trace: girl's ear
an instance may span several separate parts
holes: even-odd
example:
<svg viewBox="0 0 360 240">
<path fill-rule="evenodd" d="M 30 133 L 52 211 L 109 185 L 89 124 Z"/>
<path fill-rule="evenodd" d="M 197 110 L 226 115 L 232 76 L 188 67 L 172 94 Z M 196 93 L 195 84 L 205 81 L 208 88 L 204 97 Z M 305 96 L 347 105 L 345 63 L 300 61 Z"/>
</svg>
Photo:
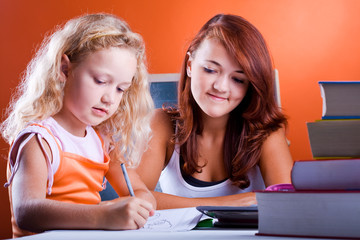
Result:
<svg viewBox="0 0 360 240">
<path fill-rule="evenodd" d="M 68 77 L 69 72 L 70 68 L 70 64 L 71 64 L 69 59 L 67 55 L 65 54 L 64 53 L 61 59 L 61 64 L 60 68 L 61 72 L 61 81 L 64 81 L 65 82 Z"/>
<path fill-rule="evenodd" d="M 193 59 L 190 53 L 188 52 L 187 51 L 188 58 L 187 65 L 186 63 L 187 76 L 191 78 L 191 64 Z"/>
</svg>

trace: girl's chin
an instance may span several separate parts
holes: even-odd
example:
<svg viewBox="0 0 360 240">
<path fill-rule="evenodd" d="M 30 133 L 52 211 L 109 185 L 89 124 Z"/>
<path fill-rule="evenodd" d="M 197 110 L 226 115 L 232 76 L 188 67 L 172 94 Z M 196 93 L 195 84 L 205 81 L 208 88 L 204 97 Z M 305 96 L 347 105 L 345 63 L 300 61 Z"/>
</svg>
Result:
<svg viewBox="0 0 360 240">
<path fill-rule="evenodd" d="M 222 110 L 223 111 L 218 110 L 214 111 L 215 110 L 207 110 L 209 111 L 204 111 L 205 115 L 209 116 L 207 117 L 216 118 L 221 118 L 226 116 L 230 113 L 228 112 L 226 112 Z"/>
</svg>

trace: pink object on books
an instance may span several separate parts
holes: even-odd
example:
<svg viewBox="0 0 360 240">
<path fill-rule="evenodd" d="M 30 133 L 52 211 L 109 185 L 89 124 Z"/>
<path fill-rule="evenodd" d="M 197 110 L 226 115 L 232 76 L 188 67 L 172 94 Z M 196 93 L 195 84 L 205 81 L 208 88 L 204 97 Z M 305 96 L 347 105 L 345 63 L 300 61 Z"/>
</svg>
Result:
<svg viewBox="0 0 360 240">
<path fill-rule="evenodd" d="M 293 191 L 295 190 L 292 184 L 274 184 L 276 185 L 271 185 L 266 188 L 265 191 Z"/>
</svg>

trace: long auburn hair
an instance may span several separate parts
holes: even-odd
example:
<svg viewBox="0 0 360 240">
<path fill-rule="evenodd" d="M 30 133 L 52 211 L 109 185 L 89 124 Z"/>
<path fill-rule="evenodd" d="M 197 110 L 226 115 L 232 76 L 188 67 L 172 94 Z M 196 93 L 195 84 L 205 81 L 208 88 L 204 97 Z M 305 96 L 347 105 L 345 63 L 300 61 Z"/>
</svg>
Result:
<svg viewBox="0 0 360 240">
<path fill-rule="evenodd" d="M 191 78 L 187 76 L 186 69 L 189 55 L 194 56 L 197 50 L 204 39 L 216 39 L 220 41 L 227 51 L 239 64 L 249 80 L 249 88 L 243 100 L 230 114 L 224 140 L 224 163 L 230 179 L 233 183 L 241 188 L 246 188 L 251 184 L 247 175 L 249 170 L 258 164 L 260 157 L 262 144 L 271 132 L 275 131 L 287 124 L 286 118 L 281 112 L 275 100 L 274 81 L 274 70 L 272 60 L 264 38 L 254 26 L 241 16 L 218 14 L 209 20 L 200 30 L 190 44 L 182 66 L 178 89 L 178 108 L 163 108 L 171 117 L 176 125 L 177 130 L 172 141 L 179 143 L 184 163 L 184 171 L 190 175 L 196 172 L 200 172 L 203 166 L 199 166 L 197 160 L 199 156 L 197 140 L 197 135 L 201 134 L 203 126 L 199 107 L 193 97 L 191 91 Z"/>
</svg>

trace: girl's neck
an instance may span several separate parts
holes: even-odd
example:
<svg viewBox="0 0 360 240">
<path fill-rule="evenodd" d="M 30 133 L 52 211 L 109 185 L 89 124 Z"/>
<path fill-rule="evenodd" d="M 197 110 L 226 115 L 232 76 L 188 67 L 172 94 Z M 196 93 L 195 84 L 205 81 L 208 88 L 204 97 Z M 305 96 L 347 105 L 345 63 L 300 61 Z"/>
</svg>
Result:
<svg viewBox="0 0 360 240">
<path fill-rule="evenodd" d="M 67 131 L 73 135 L 79 137 L 85 137 L 86 135 L 86 125 L 77 120 L 77 121 L 74 119 L 70 119 L 70 118 L 74 118 L 74 116 L 69 118 L 70 117 L 68 117 L 64 118 L 61 112 L 61 111 L 53 116 L 52 116 L 60 126 L 61 126 Z M 78 122 L 80 124 L 75 124 Z"/>
<path fill-rule="evenodd" d="M 222 117 L 216 118 L 209 117 L 208 115 L 204 114 L 203 113 L 202 119 L 203 123 L 203 127 L 202 136 L 206 137 L 204 135 L 216 137 L 223 136 L 225 135 L 227 124 L 229 117 L 228 115 Z"/>
<path fill-rule="evenodd" d="M 228 178 L 223 159 L 224 143 L 228 116 L 224 116 L 220 118 L 212 118 L 204 114 L 202 117 L 203 125 L 202 134 L 197 136 L 197 148 L 199 155 L 197 161 L 200 166 L 205 165 L 202 169 L 202 173 L 197 173 L 195 172 L 192 176 L 200 180 L 205 181 L 219 181 Z"/>
</svg>

